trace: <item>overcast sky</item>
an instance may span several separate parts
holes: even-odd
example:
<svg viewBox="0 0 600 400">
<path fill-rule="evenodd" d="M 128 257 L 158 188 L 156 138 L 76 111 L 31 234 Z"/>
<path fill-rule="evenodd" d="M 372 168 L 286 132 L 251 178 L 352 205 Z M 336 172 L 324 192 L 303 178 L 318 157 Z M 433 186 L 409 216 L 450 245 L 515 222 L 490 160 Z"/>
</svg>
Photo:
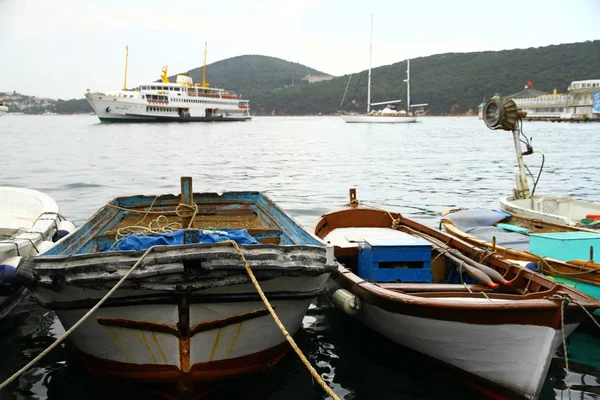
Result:
<svg viewBox="0 0 600 400">
<path fill-rule="evenodd" d="M 471 1 L 427 0 L 409 1 L 299 0 L 199 1 L 109 0 L 0 0 L 0 92 L 15 90 L 20 93 L 51 98 L 81 98 L 86 89 L 97 90 L 119 89 L 123 84 L 125 46 L 129 45 L 128 87 L 132 87 L 158 79 L 162 65 L 169 64 L 169 75 L 202 66 L 204 41 L 208 41 L 208 63 L 245 54 L 269 55 L 302 64 L 337 76 L 368 69 L 370 14 L 374 14 L 373 67 L 390 64 L 409 58 L 449 52 L 466 52 L 535 47 L 600 39 L 600 0 L 537 0 Z"/>
</svg>

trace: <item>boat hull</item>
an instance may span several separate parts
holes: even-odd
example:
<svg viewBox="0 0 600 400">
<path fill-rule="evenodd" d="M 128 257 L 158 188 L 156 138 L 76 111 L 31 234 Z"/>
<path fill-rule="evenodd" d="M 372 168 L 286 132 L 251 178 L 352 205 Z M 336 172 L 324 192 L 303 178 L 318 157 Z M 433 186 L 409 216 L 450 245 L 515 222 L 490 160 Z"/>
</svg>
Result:
<svg viewBox="0 0 600 400">
<path fill-rule="evenodd" d="M 552 356 L 561 343 L 561 330 L 548 327 L 511 324 L 501 325 L 492 325 L 472 324 L 454 321 L 440 321 L 431 319 L 393 313 L 367 304 L 358 316 L 359 321 L 373 330 L 401 345 L 436 359 L 444 363 L 523 395 L 528 398 L 538 398 L 551 362 Z M 564 327 L 565 335 L 569 335 L 579 324 L 571 324 Z"/>
<path fill-rule="evenodd" d="M 197 290 L 204 278 L 188 279 L 180 278 L 175 290 L 159 290 L 161 278 L 153 278 L 135 285 L 115 292 L 109 300 L 72 333 L 68 339 L 86 366 L 96 374 L 117 378 L 153 382 L 187 383 L 232 378 L 265 371 L 280 359 L 288 349 L 286 340 L 251 283 L 241 277 L 231 277 L 228 285 L 207 284 L 205 289 Z M 330 272 L 306 275 L 282 276 L 261 279 L 261 273 L 256 271 L 262 289 L 290 335 L 297 332 L 312 300 L 322 292 Z M 45 286 L 32 290 L 34 296 L 44 307 L 54 311 L 65 329 L 71 328 L 106 293 L 106 289 L 98 289 L 99 285 L 111 286 L 113 284 L 97 282 L 93 287 L 70 284 L 54 290 Z M 215 281 L 209 276 L 205 281 Z"/>
<path fill-rule="evenodd" d="M 494 384 L 508 392 L 533 399 L 539 396 L 553 355 L 562 342 L 562 332 L 560 321 L 550 316 L 540 317 L 541 309 L 513 309 L 514 316 L 501 315 L 502 311 L 490 309 L 485 311 L 477 308 L 489 306 L 491 301 L 485 297 L 468 299 L 452 298 L 442 299 L 446 306 L 445 312 L 438 308 L 438 312 L 433 312 L 441 304 L 417 305 L 402 304 L 403 300 L 393 301 L 394 293 L 375 295 L 365 286 L 366 292 L 352 290 L 354 284 L 347 279 L 353 275 L 336 273 L 328 289 L 328 295 L 332 295 L 337 289 L 346 289 L 359 298 L 360 310 L 353 316 L 362 324 L 400 345 L 427 356 L 485 382 Z M 565 338 L 577 328 L 579 321 L 569 319 L 564 326 Z"/>
<path fill-rule="evenodd" d="M 7 114 L 8 112 L 8 108 L 5 106 L 0 106 L 0 117 L 1 117 Z"/>
<path fill-rule="evenodd" d="M 207 108 L 189 105 L 185 108 L 167 104 L 153 106 L 136 99 L 129 101 L 113 96 L 93 94 L 85 94 L 90 105 L 98 117 L 103 122 L 215 122 L 238 121 L 250 121 L 251 117 L 248 111 L 235 108 L 212 109 L 211 112 L 207 112 Z M 181 110 L 186 110 L 185 115 Z"/>
<path fill-rule="evenodd" d="M 159 304 L 101 308 L 70 336 L 71 343 L 81 354 L 85 365 L 98 374 L 111 377 L 153 382 L 176 382 L 182 379 L 201 381 L 231 378 L 265 371 L 280 359 L 288 349 L 286 340 L 261 301 L 246 301 L 230 303 L 199 303 L 189 304 L 188 314 L 190 331 L 189 336 L 176 326 L 178 322 L 182 328 L 180 314 L 185 311 L 178 304 Z M 299 329 L 312 297 L 293 300 L 276 300 L 271 303 L 281 320 L 292 335 Z M 88 309 L 56 310 L 58 318 L 67 330 L 88 311 Z"/>
<path fill-rule="evenodd" d="M 589 214 L 600 214 L 600 204 L 592 203 L 574 199 L 569 197 L 535 196 L 531 199 L 516 199 L 512 196 L 508 196 L 500 198 L 500 208 L 504 211 L 520 216 L 560 224 L 571 225 L 575 225 Z"/>
<path fill-rule="evenodd" d="M 417 117 L 401 116 L 381 116 L 359 115 L 345 115 L 341 118 L 347 123 L 414 123 L 418 122 Z"/>
</svg>

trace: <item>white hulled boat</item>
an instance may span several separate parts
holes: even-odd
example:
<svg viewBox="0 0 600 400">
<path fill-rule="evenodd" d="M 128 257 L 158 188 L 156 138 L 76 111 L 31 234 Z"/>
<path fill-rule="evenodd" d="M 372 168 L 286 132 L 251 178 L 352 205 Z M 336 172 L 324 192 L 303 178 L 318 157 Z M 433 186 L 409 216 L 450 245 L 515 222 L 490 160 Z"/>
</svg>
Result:
<svg viewBox="0 0 600 400">
<path fill-rule="evenodd" d="M 0 99 L 0 117 L 1 117 L 8 113 L 8 107 L 4 106 L 2 101 Z"/>
<path fill-rule="evenodd" d="M 6 316 L 27 293 L 26 289 L 14 280 L 15 272 L 18 264 L 23 257 L 37 255 L 52 247 L 55 242 L 74 230 L 74 226 L 59 216 L 57 203 L 49 196 L 38 191 L 24 188 L 0 186 L 0 319 Z"/>
<path fill-rule="evenodd" d="M 396 104 L 401 102 L 401 100 L 397 100 L 374 103 L 371 103 L 371 77 L 372 43 L 372 14 L 371 17 L 371 30 L 370 59 L 368 73 L 367 114 L 351 115 L 341 115 L 343 120 L 348 123 L 413 123 L 418 122 L 416 114 L 410 111 L 410 107 L 419 107 L 420 112 L 423 113 L 422 108 L 427 105 L 426 103 L 413 105 L 411 104 L 410 95 L 410 60 L 407 60 L 407 78 L 404 80 L 407 85 L 407 110 L 398 110 Z M 379 105 L 387 105 L 383 110 L 371 110 L 371 106 L 377 106 Z"/>
<path fill-rule="evenodd" d="M 183 122 L 196 121 L 240 121 L 251 120 L 249 101 L 240 99 L 235 93 L 221 89 L 209 87 L 205 80 L 206 62 L 205 57 L 203 80 L 202 84 L 195 84 L 190 76 L 183 74 L 178 75 L 175 83 L 170 82 L 167 75 L 167 66 L 163 68 L 161 77 L 162 81 L 142 85 L 136 90 L 127 90 L 124 84 L 124 89 L 105 93 L 88 91 L 85 96 L 96 114 L 102 122 L 125 122 L 148 121 L 164 122 L 171 121 Z"/>
<path fill-rule="evenodd" d="M 535 153 L 529 140 L 522 132 L 522 122 L 518 120 L 526 116 L 525 112 L 517 112 L 518 106 L 514 100 L 506 98 L 502 99 L 492 98 L 483 109 L 483 119 L 489 129 L 499 129 L 512 131 L 518 167 L 518 172 L 516 176 L 516 187 L 511 195 L 500 198 L 500 206 L 501 210 L 517 216 L 546 221 L 557 224 L 587 226 L 595 221 L 600 213 L 600 204 L 579 200 L 570 196 L 534 195 L 537 184 L 542 171 L 540 171 L 534 183 L 533 190 L 530 190 L 523 156 Z M 527 146 L 526 151 L 522 151 L 521 142 Z"/>
</svg>

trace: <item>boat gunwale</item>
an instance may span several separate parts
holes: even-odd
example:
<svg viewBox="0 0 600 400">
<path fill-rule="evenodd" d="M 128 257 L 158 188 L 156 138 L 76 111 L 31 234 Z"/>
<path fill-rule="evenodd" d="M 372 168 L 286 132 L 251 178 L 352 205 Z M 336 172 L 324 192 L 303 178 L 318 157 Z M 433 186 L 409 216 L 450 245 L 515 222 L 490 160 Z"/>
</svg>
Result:
<svg viewBox="0 0 600 400">
<path fill-rule="evenodd" d="M 549 264 L 553 269 L 560 268 L 569 270 L 561 272 L 572 273 L 578 273 L 582 272 L 582 268 L 596 269 L 600 269 L 600 263 L 596 263 L 592 261 L 582 260 L 587 266 L 573 264 L 567 261 L 560 260 L 549 257 L 539 256 L 531 252 L 518 250 L 497 244 L 495 246 L 496 251 L 504 256 L 508 255 L 518 260 L 523 261 L 540 262 L 540 260 L 544 260 L 541 268 L 545 273 L 561 275 L 549 270 L 545 264 Z M 492 249 L 494 245 L 486 240 L 472 235 L 459 229 L 451 220 L 444 218 L 447 215 L 456 210 L 449 210 L 443 212 L 440 224 L 452 235 L 476 246 L 483 248 Z M 578 227 L 553 223 L 541 220 L 520 216 L 512 216 L 518 219 L 528 220 L 534 223 L 539 223 L 559 227 L 563 226 L 567 229 L 573 231 L 579 231 Z M 596 285 L 600 282 L 587 278 L 585 274 L 577 275 L 577 280 L 587 283 Z M 600 274 L 600 272 L 590 271 L 590 274 Z M 591 230 L 583 229 L 586 232 Z M 600 232 L 590 231 L 599 234 Z M 510 262 L 510 259 L 506 261 Z"/>
</svg>

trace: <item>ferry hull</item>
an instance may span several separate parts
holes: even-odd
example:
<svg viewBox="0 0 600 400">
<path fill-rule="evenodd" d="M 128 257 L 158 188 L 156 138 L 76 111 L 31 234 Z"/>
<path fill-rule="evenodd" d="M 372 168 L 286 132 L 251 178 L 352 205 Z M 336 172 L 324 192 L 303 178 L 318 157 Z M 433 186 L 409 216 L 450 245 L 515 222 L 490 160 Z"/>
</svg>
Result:
<svg viewBox="0 0 600 400">
<path fill-rule="evenodd" d="M 150 105 L 136 99 L 129 100 L 122 98 L 104 95 L 94 94 L 86 94 L 87 100 L 101 122 L 204 122 L 247 121 L 252 119 L 248 112 L 237 109 L 211 109 L 198 106 L 194 107 L 190 106 L 183 108 L 172 104 Z M 156 110 L 161 111 L 148 111 L 149 106 Z M 182 112 L 186 109 L 186 113 Z"/>
<path fill-rule="evenodd" d="M 418 122 L 416 117 L 388 116 L 379 116 L 359 115 L 361 116 L 346 115 L 341 117 L 347 123 L 414 123 Z"/>
<path fill-rule="evenodd" d="M 0 117 L 1 117 L 7 114 L 8 112 L 8 108 L 5 106 L 0 106 Z"/>
</svg>

